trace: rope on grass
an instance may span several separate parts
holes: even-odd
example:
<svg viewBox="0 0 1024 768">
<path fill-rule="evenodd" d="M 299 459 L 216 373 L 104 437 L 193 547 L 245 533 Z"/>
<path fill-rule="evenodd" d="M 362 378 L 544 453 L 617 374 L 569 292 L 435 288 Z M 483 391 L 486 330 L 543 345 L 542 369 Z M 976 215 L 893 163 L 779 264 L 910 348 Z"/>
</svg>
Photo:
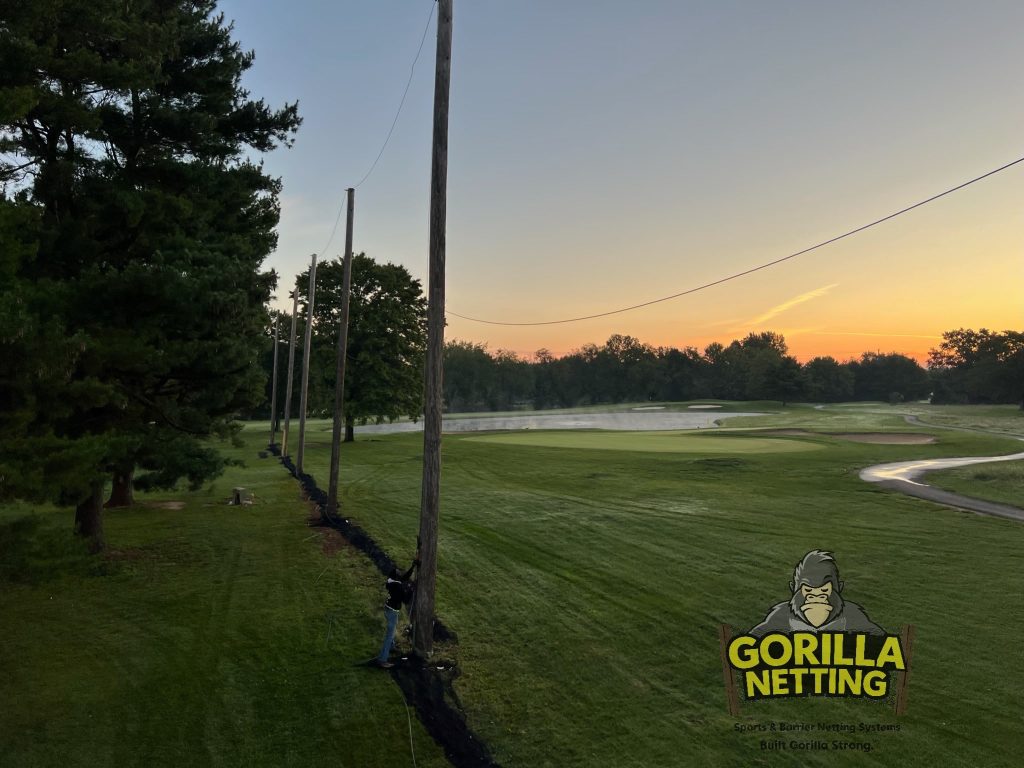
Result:
<svg viewBox="0 0 1024 768">
<path fill-rule="evenodd" d="M 406 711 L 407 716 L 409 739 L 413 768 L 417 768 L 413 739 L 413 735 L 411 721 L 411 717 L 408 704 L 405 699 L 405 697 L 400 688 L 399 691 L 401 697 L 402 695 L 402 701 Z"/>
<path fill-rule="evenodd" d="M 330 639 L 333 631 L 333 627 L 338 614 L 341 612 L 342 608 L 337 608 L 327 612 L 325 616 L 325 621 L 327 621 L 328 627 L 325 639 L 325 645 L 329 648 Z"/>
</svg>

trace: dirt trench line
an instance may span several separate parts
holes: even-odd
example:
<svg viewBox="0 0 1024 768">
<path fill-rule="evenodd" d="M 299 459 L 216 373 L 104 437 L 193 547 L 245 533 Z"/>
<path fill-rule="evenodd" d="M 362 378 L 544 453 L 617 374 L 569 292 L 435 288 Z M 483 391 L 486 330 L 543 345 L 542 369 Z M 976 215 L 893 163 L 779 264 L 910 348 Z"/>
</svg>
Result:
<svg viewBox="0 0 1024 768">
<path fill-rule="evenodd" d="M 500 768 L 487 745 L 470 729 L 452 685 L 459 674 L 459 667 L 449 662 L 423 660 L 411 655 L 389 670 L 405 699 L 433 739 L 442 747 L 447 758 L 455 768 Z M 307 473 L 298 474 L 291 457 L 281 456 L 279 446 L 275 444 L 268 449 L 299 482 L 308 500 L 315 504 L 325 525 L 337 531 L 354 547 L 367 556 L 382 574 L 387 576 L 396 563 L 368 533 L 348 519 L 329 515 L 327 508 L 327 494 L 317 486 L 314 478 Z M 439 619 L 435 618 L 434 641 L 457 643 L 459 638 Z"/>
</svg>

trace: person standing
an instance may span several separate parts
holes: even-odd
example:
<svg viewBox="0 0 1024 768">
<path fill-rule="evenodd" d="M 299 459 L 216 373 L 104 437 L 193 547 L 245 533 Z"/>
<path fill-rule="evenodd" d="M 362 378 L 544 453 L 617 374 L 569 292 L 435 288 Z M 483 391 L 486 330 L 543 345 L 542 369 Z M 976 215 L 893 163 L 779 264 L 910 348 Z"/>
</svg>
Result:
<svg viewBox="0 0 1024 768">
<path fill-rule="evenodd" d="M 384 641 L 377 662 L 380 667 L 387 669 L 394 666 L 388 659 L 393 645 L 400 612 L 403 602 L 407 602 L 407 596 L 411 586 L 410 581 L 413 573 L 420 563 L 419 559 L 416 559 L 404 574 L 400 574 L 396 566 L 392 568 L 385 585 L 388 595 L 384 607 L 387 628 Z"/>
</svg>

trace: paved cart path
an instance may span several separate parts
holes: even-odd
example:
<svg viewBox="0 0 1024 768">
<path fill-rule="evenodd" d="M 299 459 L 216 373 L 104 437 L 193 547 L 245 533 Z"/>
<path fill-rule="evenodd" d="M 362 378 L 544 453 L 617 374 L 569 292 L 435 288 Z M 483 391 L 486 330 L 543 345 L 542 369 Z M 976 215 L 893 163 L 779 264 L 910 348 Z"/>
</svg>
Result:
<svg viewBox="0 0 1024 768">
<path fill-rule="evenodd" d="M 1013 519 L 1024 522 L 1024 509 L 1012 506 L 961 495 L 940 489 L 919 481 L 926 472 L 948 469 L 982 463 L 1024 460 L 1024 452 L 1009 455 L 992 457 L 974 457 L 931 459 L 899 462 L 876 465 L 862 470 L 860 474 L 861 479 L 908 495 L 953 507 L 989 515 Z"/>
</svg>

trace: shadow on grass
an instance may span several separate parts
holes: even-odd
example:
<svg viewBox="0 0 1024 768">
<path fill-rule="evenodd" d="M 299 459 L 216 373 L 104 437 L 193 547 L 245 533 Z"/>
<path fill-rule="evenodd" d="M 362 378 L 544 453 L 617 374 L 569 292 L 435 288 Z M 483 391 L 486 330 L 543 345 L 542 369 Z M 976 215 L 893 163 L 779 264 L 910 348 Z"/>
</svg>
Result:
<svg viewBox="0 0 1024 768">
<path fill-rule="evenodd" d="M 71 534 L 70 530 L 55 525 L 36 514 L 31 514 L 0 523 L 0 582 L 30 585 L 36 585 L 66 575 L 100 576 L 107 572 L 107 563 L 90 555 L 85 541 Z"/>
</svg>

